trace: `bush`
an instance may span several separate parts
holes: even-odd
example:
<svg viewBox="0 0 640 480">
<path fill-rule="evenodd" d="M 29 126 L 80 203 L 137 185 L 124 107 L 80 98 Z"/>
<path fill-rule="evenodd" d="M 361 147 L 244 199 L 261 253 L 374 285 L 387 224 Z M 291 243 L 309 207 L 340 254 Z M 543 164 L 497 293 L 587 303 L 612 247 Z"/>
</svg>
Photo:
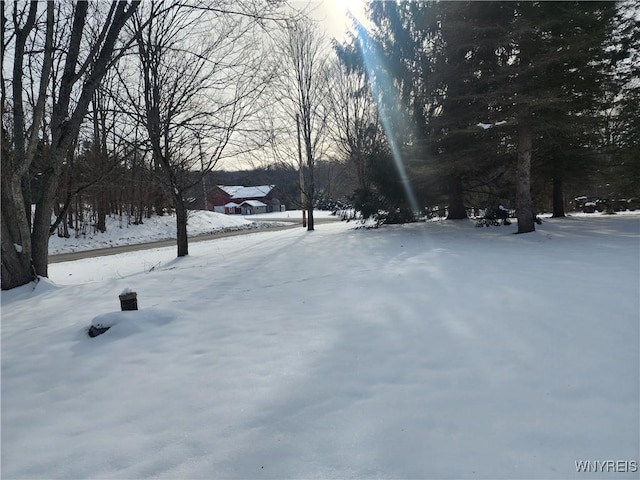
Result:
<svg viewBox="0 0 640 480">
<path fill-rule="evenodd" d="M 370 190 L 358 189 L 354 193 L 351 199 L 354 209 L 360 212 L 361 221 L 374 220 L 377 226 L 384 224 L 400 224 L 418 221 L 409 207 L 405 204 L 399 204 L 386 198 L 385 196 L 376 193 Z"/>
</svg>

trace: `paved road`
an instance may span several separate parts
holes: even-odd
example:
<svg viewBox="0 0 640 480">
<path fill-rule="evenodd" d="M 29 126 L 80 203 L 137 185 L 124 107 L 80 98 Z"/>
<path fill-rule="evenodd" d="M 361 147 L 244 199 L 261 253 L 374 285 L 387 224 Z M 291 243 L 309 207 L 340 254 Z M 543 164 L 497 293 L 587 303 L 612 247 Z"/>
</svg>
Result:
<svg viewBox="0 0 640 480">
<path fill-rule="evenodd" d="M 159 241 L 98 249 L 53 255 L 49 255 L 49 263 L 57 263 L 94 257 L 105 256 L 134 251 L 164 247 L 177 245 L 175 239 Z M 264 229 L 250 229 L 234 231 L 222 232 L 200 235 L 189 238 L 189 243 L 209 240 L 226 237 L 268 231 L 275 231 L 288 229 L 297 227 L 301 228 L 301 220 L 293 220 L 290 218 L 270 218 L 266 220 L 261 219 L 262 223 L 268 221 L 287 223 L 289 225 L 269 227 Z M 333 222 L 340 219 L 336 218 L 317 218 L 314 223 L 319 224 Z"/>
</svg>

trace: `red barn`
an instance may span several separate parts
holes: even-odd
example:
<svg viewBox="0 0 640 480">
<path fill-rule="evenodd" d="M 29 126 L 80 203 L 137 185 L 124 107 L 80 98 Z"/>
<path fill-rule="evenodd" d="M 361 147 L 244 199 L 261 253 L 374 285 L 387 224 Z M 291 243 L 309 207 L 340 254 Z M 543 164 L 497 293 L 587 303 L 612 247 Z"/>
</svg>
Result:
<svg viewBox="0 0 640 480">
<path fill-rule="evenodd" d="M 283 211 L 284 207 L 279 198 L 279 191 L 275 185 L 250 186 L 228 186 L 218 185 L 211 190 L 207 197 L 209 208 L 217 212 L 231 214 L 235 213 L 240 214 L 244 210 L 240 207 L 244 202 L 251 201 L 257 201 L 262 202 L 265 206 L 263 211 L 270 212 L 274 212 Z M 257 212 L 263 212 L 262 207 Z M 254 209 L 252 213 L 257 213 Z"/>
</svg>

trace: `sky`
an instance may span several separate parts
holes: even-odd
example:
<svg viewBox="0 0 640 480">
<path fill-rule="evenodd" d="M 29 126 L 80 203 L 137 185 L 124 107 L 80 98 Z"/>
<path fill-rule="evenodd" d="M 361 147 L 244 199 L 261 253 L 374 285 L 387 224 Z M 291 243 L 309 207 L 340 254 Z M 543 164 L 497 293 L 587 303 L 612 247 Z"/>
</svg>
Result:
<svg viewBox="0 0 640 480">
<path fill-rule="evenodd" d="M 333 38 L 343 42 L 347 36 L 347 31 L 351 29 L 352 24 L 347 12 L 349 12 L 366 25 L 365 2 L 360 0 L 324 0 L 320 1 L 295 1 L 289 2 L 293 7 L 302 11 L 308 11 L 313 19 L 317 21 L 319 26 L 326 35 L 327 49 L 331 48 L 330 43 Z M 269 164 L 275 162 L 271 150 L 264 150 L 250 153 L 247 158 L 222 158 L 218 164 L 218 169 L 233 170 L 250 169 L 257 165 Z M 295 152 L 297 148 L 293 145 L 281 149 L 286 157 L 288 152 Z M 290 163 L 296 163 L 295 155 L 291 155 L 293 159 Z M 292 125 L 291 131 L 295 131 L 295 125 Z"/>
<path fill-rule="evenodd" d="M 347 12 L 351 12 L 356 18 L 362 21 L 365 17 L 365 2 L 360 0 L 325 0 L 317 2 L 309 2 L 313 5 L 317 5 L 316 17 L 326 29 L 330 36 L 337 39 L 345 39 L 345 30 L 351 27 L 351 22 L 348 17 Z M 301 4 L 304 2 L 294 2 Z"/>
<path fill-rule="evenodd" d="M 292 4 L 297 8 L 301 9 L 310 8 L 313 12 L 312 16 L 318 20 L 320 27 L 326 31 L 329 38 L 336 38 L 340 39 L 344 38 L 345 31 L 350 24 L 347 18 L 347 11 L 351 11 L 356 15 L 361 17 L 364 16 L 364 5 L 362 1 L 356 0 L 347 0 L 297 1 L 293 0 Z M 247 160 L 228 159 L 224 158 L 219 162 L 218 169 L 227 169 L 252 168 L 256 159 L 251 157 Z M 12 62 L 5 61 L 7 59 L 11 60 L 12 45 L 10 45 L 8 51 L 7 58 L 3 59 L 3 73 L 9 79 Z M 262 158 L 262 154 L 257 156 Z"/>
</svg>

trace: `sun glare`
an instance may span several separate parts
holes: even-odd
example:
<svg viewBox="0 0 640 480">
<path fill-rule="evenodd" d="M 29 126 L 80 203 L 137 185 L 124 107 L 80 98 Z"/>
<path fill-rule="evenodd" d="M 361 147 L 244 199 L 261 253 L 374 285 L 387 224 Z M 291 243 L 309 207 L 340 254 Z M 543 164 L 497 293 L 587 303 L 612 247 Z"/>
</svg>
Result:
<svg viewBox="0 0 640 480">
<path fill-rule="evenodd" d="M 365 14 L 365 0 L 331 0 L 333 4 L 333 8 L 339 12 L 345 18 L 345 22 L 351 23 L 348 17 L 348 14 L 352 15 L 355 18 L 362 23 L 366 19 Z"/>
</svg>

